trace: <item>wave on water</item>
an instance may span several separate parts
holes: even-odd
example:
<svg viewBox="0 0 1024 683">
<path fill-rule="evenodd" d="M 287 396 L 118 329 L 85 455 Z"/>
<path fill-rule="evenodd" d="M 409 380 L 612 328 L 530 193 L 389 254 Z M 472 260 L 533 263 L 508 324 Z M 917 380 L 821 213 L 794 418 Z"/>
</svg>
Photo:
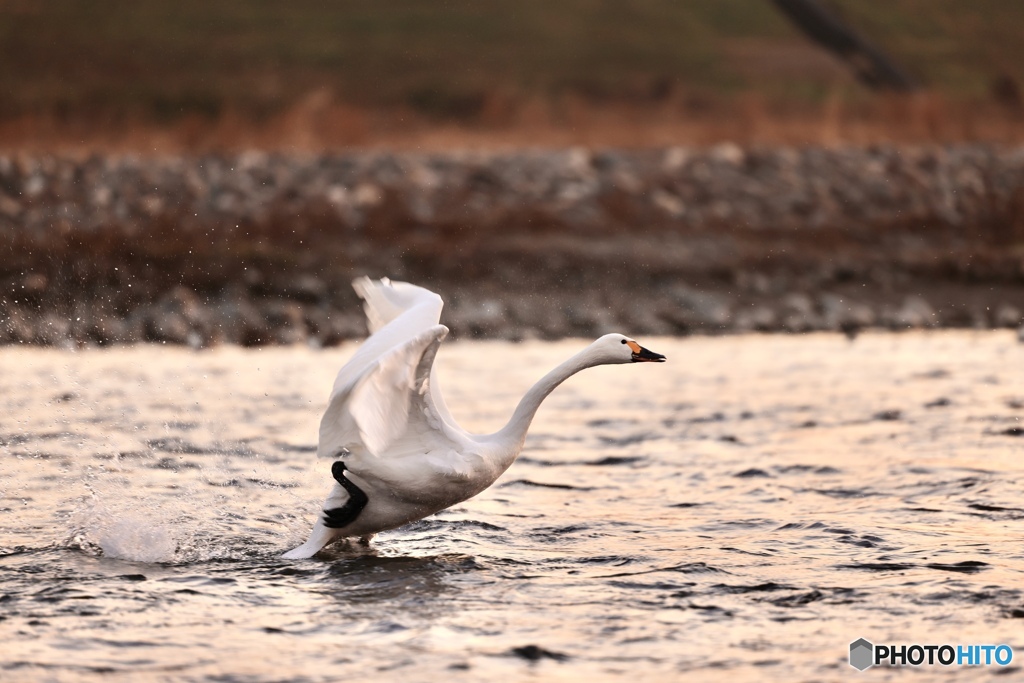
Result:
<svg viewBox="0 0 1024 683">
<path fill-rule="evenodd" d="M 285 561 L 280 555 L 304 540 L 333 479 L 310 445 L 337 353 L 300 348 L 252 351 L 225 348 L 195 354 L 151 348 L 68 354 L 18 351 L 0 374 L 1 395 L 12 408 L 0 424 L 0 634 L 13 656 L 0 659 L 0 680 L 187 680 L 452 679 L 677 680 L 687 672 L 702 680 L 834 680 L 842 675 L 850 641 L 890 634 L 932 643 L 958 637 L 1011 643 L 1024 617 L 1020 438 L 986 434 L 1020 417 L 1006 387 L 1023 385 L 1023 346 L 1005 335 L 946 333 L 859 336 L 856 342 L 816 336 L 662 340 L 656 348 L 687 361 L 632 380 L 620 374 L 582 373 L 538 413 L 539 431 L 497 487 L 437 515 L 378 535 L 371 544 L 337 543 L 309 561 Z M 445 374 L 446 386 L 462 398 L 483 387 L 474 418 L 482 425 L 505 408 L 511 368 L 574 346 L 527 342 L 523 346 L 464 343 Z M 889 408 L 902 411 L 900 420 L 861 420 Z M 956 399 L 941 411 L 923 405 L 942 393 Z M 920 384 L 906 378 L 938 368 L 948 373 Z M 917 670 L 915 679 L 938 682 L 950 672 Z M 661 402 L 630 401 L 637 388 Z M 628 440 L 649 426 L 659 438 Z M 1002 385 L 973 380 L 999 371 Z M 62 399 L 40 409 L 39 396 Z"/>
</svg>

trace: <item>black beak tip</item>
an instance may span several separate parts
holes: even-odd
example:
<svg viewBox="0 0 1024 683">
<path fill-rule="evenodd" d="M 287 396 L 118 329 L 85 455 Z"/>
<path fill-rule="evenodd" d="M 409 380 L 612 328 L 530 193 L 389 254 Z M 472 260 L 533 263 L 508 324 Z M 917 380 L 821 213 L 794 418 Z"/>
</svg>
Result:
<svg viewBox="0 0 1024 683">
<path fill-rule="evenodd" d="M 632 355 L 633 362 L 665 362 L 666 358 L 664 355 L 653 352 L 640 346 L 640 351 Z"/>
</svg>

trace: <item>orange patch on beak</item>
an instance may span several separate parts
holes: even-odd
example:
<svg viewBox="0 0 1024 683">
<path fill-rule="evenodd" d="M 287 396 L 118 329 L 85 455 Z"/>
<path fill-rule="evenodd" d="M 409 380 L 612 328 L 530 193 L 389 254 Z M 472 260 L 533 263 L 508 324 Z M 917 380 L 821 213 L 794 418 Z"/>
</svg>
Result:
<svg viewBox="0 0 1024 683">
<path fill-rule="evenodd" d="M 633 341 L 628 341 L 626 342 L 632 352 L 637 354 L 641 352 L 641 348 L 640 345 Z"/>
</svg>

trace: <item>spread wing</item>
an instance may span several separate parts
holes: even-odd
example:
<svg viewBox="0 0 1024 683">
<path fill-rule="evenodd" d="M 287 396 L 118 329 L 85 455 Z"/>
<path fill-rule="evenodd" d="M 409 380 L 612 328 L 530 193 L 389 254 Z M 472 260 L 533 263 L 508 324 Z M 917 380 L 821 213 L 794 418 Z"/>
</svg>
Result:
<svg viewBox="0 0 1024 683">
<path fill-rule="evenodd" d="M 445 434 L 455 425 L 432 376 L 433 361 L 439 345 L 449 330 L 438 323 L 443 302 L 436 293 L 405 283 L 391 283 L 385 279 L 377 282 L 362 277 L 352 284 L 363 301 L 372 334 L 338 373 L 327 409 L 321 421 L 318 454 L 322 457 L 335 457 L 343 448 L 353 452 L 363 450 L 379 457 L 408 431 L 411 421 L 425 422 L 440 434 Z"/>
</svg>

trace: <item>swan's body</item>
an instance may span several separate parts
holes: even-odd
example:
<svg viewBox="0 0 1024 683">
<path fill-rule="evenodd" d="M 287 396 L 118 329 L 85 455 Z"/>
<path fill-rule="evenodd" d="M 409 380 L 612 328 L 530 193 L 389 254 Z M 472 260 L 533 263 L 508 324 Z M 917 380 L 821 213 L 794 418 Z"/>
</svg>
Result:
<svg viewBox="0 0 1024 683">
<path fill-rule="evenodd" d="M 329 543 L 344 537 L 366 537 L 425 517 L 470 498 L 487 488 L 510 466 L 521 451 L 531 421 L 542 400 L 563 381 L 580 370 L 600 364 L 665 360 L 622 335 L 607 334 L 551 371 L 527 392 L 504 429 L 490 435 L 472 435 L 459 427 L 447 409 L 432 369 L 434 357 L 449 329 L 439 323 L 443 302 L 437 294 L 411 284 L 361 278 L 352 284 L 364 302 L 371 335 L 340 370 L 320 426 L 318 456 L 337 459 L 332 470 L 336 483 L 324 504 L 324 515 L 318 519 L 307 542 L 283 556 L 294 559 L 311 557 Z"/>
</svg>

